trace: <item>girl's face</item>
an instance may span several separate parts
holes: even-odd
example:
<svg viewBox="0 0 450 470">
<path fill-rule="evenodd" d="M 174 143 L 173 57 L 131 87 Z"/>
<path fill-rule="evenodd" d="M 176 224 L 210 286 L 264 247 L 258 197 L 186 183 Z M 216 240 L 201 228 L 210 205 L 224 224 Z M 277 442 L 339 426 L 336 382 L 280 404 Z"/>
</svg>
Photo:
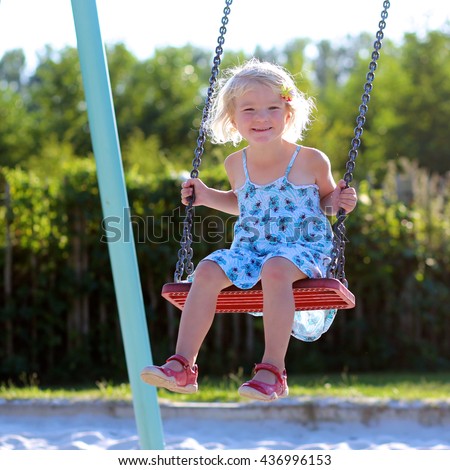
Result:
<svg viewBox="0 0 450 470">
<path fill-rule="evenodd" d="M 245 140 L 250 143 L 268 143 L 281 138 L 284 133 L 286 125 L 291 116 L 288 106 L 279 93 L 275 93 L 272 88 L 266 85 L 257 83 L 254 87 L 241 96 L 236 98 L 234 104 L 235 106 L 233 124 Z"/>
</svg>

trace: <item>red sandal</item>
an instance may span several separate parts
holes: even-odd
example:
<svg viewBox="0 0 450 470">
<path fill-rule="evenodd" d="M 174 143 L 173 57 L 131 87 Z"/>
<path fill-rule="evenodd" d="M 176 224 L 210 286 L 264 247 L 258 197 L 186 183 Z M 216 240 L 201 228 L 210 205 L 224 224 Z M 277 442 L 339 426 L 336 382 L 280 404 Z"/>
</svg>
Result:
<svg viewBox="0 0 450 470">
<path fill-rule="evenodd" d="M 244 383 L 239 387 L 238 392 L 241 396 L 264 401 L 271 401 L 288 396 L 289 391 L 287 383 L 287 377 L 286 370 L 281 371 L 276 367 L 267 363 L 261 363 L 255 365 L 253 372 L 255 374 L 260 370 L 266 370 L 272 372 L 276 378 L 275 384 L 270 384 L 253 379 Z"/>
<path fill-rule="evenodd" d="M 175 354 L 167 359 L 166 362 L 175 361 L 179 362 L 183 367 L 182 371 L 177 371 L 159 366 L 148 366 L 143 369 L 140 375 L 142 380 L 148 384 L 153 386 L 162 387 L 174 392 L 188 394 L 196 393 L 198 390 L 197 377 L 198 379 L 198 367 L 196 364 L 191 368 L 187 359 L 179 354 Z"/>
</svg>

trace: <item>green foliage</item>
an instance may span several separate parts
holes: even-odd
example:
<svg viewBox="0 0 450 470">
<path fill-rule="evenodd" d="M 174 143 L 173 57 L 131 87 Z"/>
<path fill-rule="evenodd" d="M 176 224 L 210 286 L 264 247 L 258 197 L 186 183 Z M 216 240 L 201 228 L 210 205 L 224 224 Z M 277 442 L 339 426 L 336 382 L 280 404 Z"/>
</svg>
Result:
<svg viewBox="0 0 450 470">
<path fill-rule="evenodd" d="M 383 47 L 379 70 L 374 83 L 373 99 L 370 105 L 368 124 L 368 136 L 364 136 L 365 148 L 372 166 L 380 168 L 386 160 L 392 160 L 402 156 L 418 162 L 421 166 L 442 174 L 450 169 L 448 150 L 445 145 L 447 130 L 446 122 L 450 117 L 449 99 L 450 95 L 450 86 L 447 79 L 450 72 L 450 63 L 448 59 L 450 52 L 450 38 L 448 34 L 437 32 L 430 32 L 423 40 L 412 34 L 406 35 L 402 46 L 398 47 L 389 42 Z"/>
<path fill-rule="evenodd" d="M 0 61 L 0 82 L 6 84 L 16 91 L 20 90 L 23 82 L 23 75 L 26 61 L 24 52 L 20 49 L 17 49 L 6 52 Z"/>
<path fill-rule="evenodd" d="M 450 272 L 449 268 L 450 252 L 448 242 L 450 227 L 446 214 L 450 207 L 450 197 L 448 179 L 431 175 L 405 160 L 400 160 L 398 169 L 394 164 L 389 166 L 387 174 L 380 188 L 363 180 L 359 188 L 360 201 L 356 213 L 349 218 L 348 231 L 351 242 L 347 259 L 349 265 L 348 276 L 359 301 L 352 321 L 344 314 L 345 322 L 358 338 L 361 343 L 365 343 L 367 366 L 381 368 L 388 362 L 393 361 L 398 367 L 437 368 L 447 363 L 450 351 L 445 338 L 449 327 L 446 305 L 449 299 Z"/>
<path fill-rule="evenodd" d="M 94 163 L 92 159 L 78 159 L 62 165 L 65 177 L 61 180 L 17 169 L 3 171 L 4 181 L 10 189 L 8 224 L 1 230 L 9 232 L 14 262 L 10 276 L 14 294 L 4 297 L 0 313 L 6 344 L 0 348 L 1 376 L 8 377 L 36 373 L 44 381 L 66 382 L 81 368 L 87 368 L 86 378 L 123 379 L 126 375 L 106 242 L 102 242 L 105 226 L 102 220 Z M 360 204 L 348 220 L 347 275 L 357 299 L 357 309 L 340 313 L 331 331 L 323 340 L 308 346 L 293 341 L 287 363 L 292 372 L 334 370 L 347 367 L 351 370 L 438 369 L 448 367 L 449 346 L 446 340 L 449 326 L 447 308 L 450 280 L 450 251 L 448 246 L 450 201 L 447 182 L 404 160 L 398 169 L 392 164 L 383 180 L 378 182 L 361 181 L 359 188 Z M 171 280 L 176 261 L 184 210 L 178 207 L 179 179 L 169 172 L 147 177 L 134 166 L 127 173 L 127 184 L 144 297 L 156 360 L 162 360 L 173 349 L 178 316 L 159 295 L 163 283 Z M 218 364 L 237 369 L 246 357 L 250 365 L 262 349 L 261 321 L 244 315 L 226 315 L 218 318 L 203 348 L 200 363 L 205 372 L 225 372 Z M 233 218 L 202 207 L 197 211 L 194 226 L 194 246 L 196 263 L 212 250 L 227 246 L 231 238 Z M 205 171 L 204 178 L 210 186 L 227 188 L 225 176 Z M 7 278 L 2 278 L 3 292 Z M 297 352 L 304 359 L 297 361 Z"/>
<path fill-rule="evenodd" d="M 48 135 L 56 135 L 60 143 L 66 141 L 72 145 L 78 155 L 86 155 L 91 150 L 90 136 L 88 132 L 88 126 L 85 102 L 77 50 L 73 48 L 66 48 L 60 52 L 56 52 L 48 46 L 45 53 L 40 59 L 34 75 L 30 78 L 27 95 L 29 112 L 34 121 L 33 135 L 40 144 L 37 148 L 38 152 Z"/>
<path fill-rule="evenodd" d="M 446 123 L 449 119 L 449 66 L 450 38 L 446 32 L 432 31 L 422 38 L 413 33 L 406 35 L 402 44 L 396 45 L 388 40 L 384 41 L 367 118 L 358 167 L 360 174 L 365 175 L 370 171 L 382 172 L 386 161 L 404 156 L 441 175 L 450 169 L 446 139 Z M 107 54 L 119 133 L 124 149 L 141 133 L 144 139 L 157 138 L 160 149 L 179 171 L 191 162 L 211 67 L 211 54 L 191 46 L 159 49 L 148 59 L 140 61 L 121 44 L 108 47 Z M 24 77 L 24 56 L 21 50 L 9 51 L 0 61 L 0 94 L 2 125 L 0 132 L 0 156 L 2 165 L 27 167 L 30 157 L 40 157 L 49 140 L 65 145 L 70 144 L 75 155 L 85 156 L 91 153 L 90 136 L 77 52 L 73 47 L 57 51 L 48 47 L 40 57 L 38 66 L 30 77 Z M 368 68 L 373 41 L 368 33 L 354 37 L 348 37 L 336 45 L 324 40 L 314 44 L 310 40 L 299 38 L 280 49 L 256 50 L 254 54 L 262 59 L 276 61 L 285 66 L 296 76 L 299 87 L 316 98 L 317 106 L 316 120 L 304 143 L 323 149 L 331 157 L 336 169 L 343 169 L 353 135 L 353 129 Z M 226 52 L 223 58 L 222 68 L 244 61 L 246 57 L 242 52 Z"/>
<path fill-rule="evenodd" d="M 4 87 L 0 86 L 0 164 L 10 167 L 14 166 L 25 161 L 32 151 L 33 145 L 33 140 L 31 134 L 32 124 L 32 120 L 27 112 L 24 101 L 22 96 L 9 85 Z"/>
<path fill-rule="evenodd" d="M 127 141 L 122 154 L 125 171 L 131 171 L 143 175 L 159 175 L 173 172 L 175 164 L 168 159 L 161 150 L 159 140 L 157 136 L 151 136 L 146 138 L 144 134 L 140 129 L 136 129 Z"/>
</svg>

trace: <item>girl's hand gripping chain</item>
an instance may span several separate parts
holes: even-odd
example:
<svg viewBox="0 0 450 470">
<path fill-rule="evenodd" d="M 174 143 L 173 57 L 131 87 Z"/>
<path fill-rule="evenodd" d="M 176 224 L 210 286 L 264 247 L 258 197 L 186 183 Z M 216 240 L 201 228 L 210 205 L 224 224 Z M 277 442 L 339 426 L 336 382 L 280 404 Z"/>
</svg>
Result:
<svg viewBox="0 0 450 470">
<path fill-rule="evenodd" d="M 351 187 L 346 188 L 346 183 L 343 179 L 338 182 L 336 187 L 332 194 L 331 200 L 332 202 L 333 213 L 336 213 L 340 208 L 344 209 L 346 213 L 350 212 L 355 208 L 357 201 L 357 197 L 355 189 Z"/>
<path fill-rule="evenodd" d="M 181 201 L 183 205 L 188 205 L 192 197 L 194 198 L 193 206 L 205 205 L 206 194 L 209 189 L 200 179 L 196 178 L 191 178 L 186 181 L 182 183 L 181 196 Z"/>
</svg>

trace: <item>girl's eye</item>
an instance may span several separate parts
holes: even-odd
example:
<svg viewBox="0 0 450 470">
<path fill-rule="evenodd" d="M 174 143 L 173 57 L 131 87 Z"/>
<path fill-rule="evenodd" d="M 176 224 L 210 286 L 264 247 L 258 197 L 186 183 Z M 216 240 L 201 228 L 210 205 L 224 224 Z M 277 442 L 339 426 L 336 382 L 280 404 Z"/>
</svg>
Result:
<svg viewBox="0 0 450 470">
<path fill-rule="evenodd" d="M 278 106 L 272 106 L 268 109 L 271 110 L 278 110 L 281 108 Z"/>
<path fill-rule="evenodd" d="M 254 110 L 253 108 L 246 108 L 242 111 L 246 112 L 250 112 Z"/>
</svg>

